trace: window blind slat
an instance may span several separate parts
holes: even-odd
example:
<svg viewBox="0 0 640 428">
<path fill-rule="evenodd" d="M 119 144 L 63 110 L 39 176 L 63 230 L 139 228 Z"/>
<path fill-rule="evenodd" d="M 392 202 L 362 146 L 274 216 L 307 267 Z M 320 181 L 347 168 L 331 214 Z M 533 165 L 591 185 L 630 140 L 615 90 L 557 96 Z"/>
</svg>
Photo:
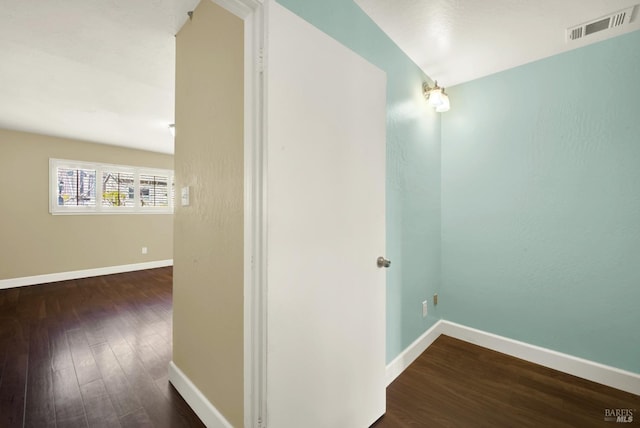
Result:
<svg viewBox="0 0 640 428">
<path fill-rule="evenodd" d="M 55 214 L 103 214 L 126 213 L 172 213 L 175 199 L 174 191 L 175 187 L 173 171 L 120 165 L 113 165 L 71 160 L 50 159 L 50 213 Z"/>
</svg>

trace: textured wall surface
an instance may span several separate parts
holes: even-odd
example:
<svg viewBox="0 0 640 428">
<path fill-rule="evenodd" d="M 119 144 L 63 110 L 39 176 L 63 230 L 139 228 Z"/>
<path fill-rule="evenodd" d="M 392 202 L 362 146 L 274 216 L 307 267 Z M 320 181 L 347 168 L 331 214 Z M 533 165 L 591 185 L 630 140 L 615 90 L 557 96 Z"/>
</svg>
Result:
<svg viewBox="0 0 640 428">
<path fill-rule="evenodd" d="M 628 370 L 640 373 L 640 173 L 640 32 L 636 32 L 451 88 L 452 110 L 442 117 L 442 256 L 443 264 L 442 307 L 444 318 L 476 328 Z"/>
<path fill-rule="evenodd" d="M 22 132 L 0 129 L 0 180 L 2 191 L 0 199 L 0 279 L 6 279 L 171 259 L 173 244 L 173 214 L 66 215 L 50 215 L 49 210 L 49 158 L 54 158 L 168 169 L 173 169 L 173 157 L 169 155 Z M 143 246 L 148 247 L 148 254 L 140 254 Z"/>
<path fill-rule="evenodd" d="M 243 425 L 243 239 L 243 155 L 243 38 L 244 24 L 241 20 L 210 1 L 203 1 L 196 9 L 192 20 L 187 22 L 177 36 L 176 89 L 176 142 L 175 159 L 176 189 L 190 186 L 190 206 L 177 206 L 175 213 L 173 361 L 191 380 L 214 406 L 236 427 Z"/>
<path fill-rule="evenodd" d="M 409 345 L 439 318 L 437 308 L 432 308 L 427 318 L 422 317 L 422 301 L 437 292 L 440 281 L 440 116 L 427 107 L 421 92 L 421 86 L 426 77 L 421 71 L 370 19 L 352 0 L 307 1 L 301 0 L 279 0 L 278 2 L 386 72 L 387 76 L 387 181 L 386 185 L 387 213 L 387 257 L 393 261 L 387 275 L 387 361 L 391 360 Z"/>
</svg>

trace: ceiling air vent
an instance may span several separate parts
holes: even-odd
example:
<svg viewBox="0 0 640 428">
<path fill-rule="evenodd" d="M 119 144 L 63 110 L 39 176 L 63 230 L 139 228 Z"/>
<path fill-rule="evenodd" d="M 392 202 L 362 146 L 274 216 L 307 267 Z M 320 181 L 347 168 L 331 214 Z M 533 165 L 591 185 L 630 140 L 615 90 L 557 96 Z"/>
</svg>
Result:
<svg viewBox="0 0 640 428">
<path fill-rule="evenodd" d="M 587 36 L 601 31 L 608 30 L 628 24 L 630 22 L 634 6 L 628 8 L 599 18 L 570 28 L 566 30 L 566 42 L 577 40 Z"/>
</svg>

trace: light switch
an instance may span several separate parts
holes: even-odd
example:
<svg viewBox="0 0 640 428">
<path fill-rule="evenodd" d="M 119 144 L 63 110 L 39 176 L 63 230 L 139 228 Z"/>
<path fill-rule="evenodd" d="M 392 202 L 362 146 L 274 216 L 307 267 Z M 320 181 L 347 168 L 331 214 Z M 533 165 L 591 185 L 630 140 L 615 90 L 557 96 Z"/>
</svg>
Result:
<svg viewBox="0 0 640 428">
<path fill-rule="evenodd" d="M 189 190 L 189 186 L 184 186 L 186 187 L 182 187 L 181 192 L 181 205 L 184 206 L 189 206 L 190 202 L 190 198 L 189 195 L 190 191 Z"/>
</svg>

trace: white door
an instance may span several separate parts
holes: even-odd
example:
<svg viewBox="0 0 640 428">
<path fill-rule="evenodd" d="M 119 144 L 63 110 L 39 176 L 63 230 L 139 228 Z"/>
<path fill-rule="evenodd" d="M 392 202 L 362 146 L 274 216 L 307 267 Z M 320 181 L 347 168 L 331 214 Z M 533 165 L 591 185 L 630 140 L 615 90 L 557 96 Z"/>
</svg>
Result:
<svg viewBox="0 0 640 428">
<path fill-rule="evenodd" d="M 385 270 L 377 267 L 376 260 L 385 251 L 385 125 L 386 74 L 336 41 L 274 2 L 270 2 L 267 37 L 267 314 L 266 425 L 275 428 L 366 428 L 385 412 Z"/>
</svg>

